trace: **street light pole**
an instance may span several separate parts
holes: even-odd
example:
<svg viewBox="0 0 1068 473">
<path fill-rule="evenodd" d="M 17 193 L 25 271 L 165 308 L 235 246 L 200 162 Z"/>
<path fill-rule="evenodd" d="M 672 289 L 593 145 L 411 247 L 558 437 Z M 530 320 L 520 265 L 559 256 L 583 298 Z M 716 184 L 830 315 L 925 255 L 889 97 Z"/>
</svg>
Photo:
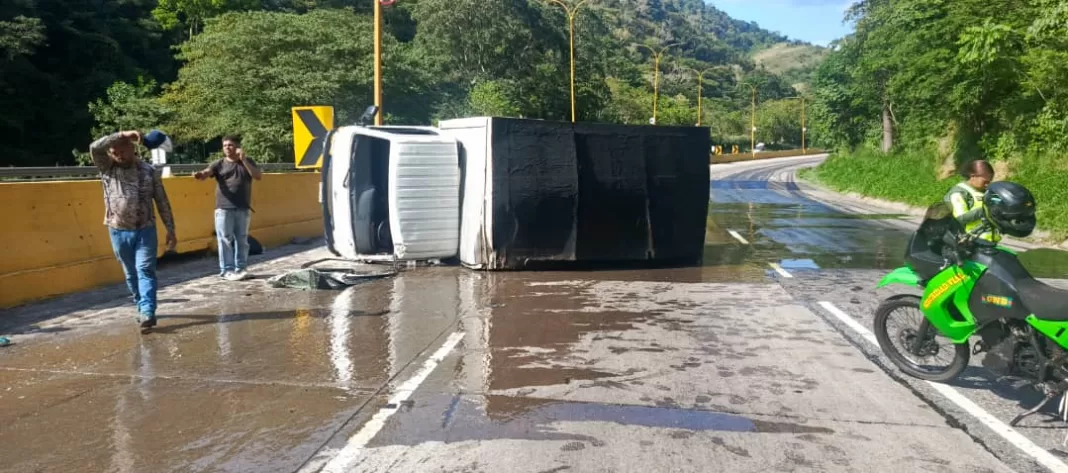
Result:
<svg viewBox="0 0 1068 473">
<path fill-rule="evenodd" d="M 374 4 L 373 13 L 374 29 L 374 103 L 377 107 L 375 118 L 375 126 L 381 126 L 383 113 L 382 106 L 382 86 L 381 41 L 382 9 L 381 0 L 373 0 Z"/>
<path fill-rule="evenodd" d="M 662 55 L 668 49 L 676 45 L 676 43 L 671 43 L 662 47 L 659 51 L 655 50 L 647 45 L 635 43 L 636 46 L 642 47 L 648 49 L 654 56 L 654 87 L 653 110 L 653 123 L 656 124 L 657 109 L 658 101 L 659 79 L 659 65 Z"/>
<path fill-rule="evenodd" d="M 575 74 L 575 57 L 574 34 L 574 21 L 579 9 L 588 0 L 581 0 L 571 8 L 561 0 L 548 0 L 562 7 L 565 11 L 568 17 L 570 38 L 569 37 L 570 51 L 570 83 L 571 105 L 571 120 L 574 124 L 576 120 Z"/>
<path fill-rule="evenodd" d="M 751 84 L 746 83 L 741 85 L 746 85 L 751 88 L 752 92 L 752 98 L 751 121 L 751 155 L 755 158 L 755 115 L 756 93 L 756 88 Z"/>
<path fill-rule="evenodd" d="M 703 107 L 702 108 L 703 85 L 703 75 L 714 69 L 711 68 L 700 71 L 682 65 L 682 68 L 694 72 L 698 78 L 698 83 L 697 100 L 698 104 L 697 117 L 697 126 L 701 126 Z"/>
</svg>

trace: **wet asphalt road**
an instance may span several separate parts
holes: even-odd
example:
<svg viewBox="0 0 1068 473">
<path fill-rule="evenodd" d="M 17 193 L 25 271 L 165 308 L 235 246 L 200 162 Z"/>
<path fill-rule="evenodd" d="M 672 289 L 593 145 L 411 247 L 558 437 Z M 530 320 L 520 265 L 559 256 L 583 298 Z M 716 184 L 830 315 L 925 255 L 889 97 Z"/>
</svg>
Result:
<svg viewBox="0 0 1068 473">
<path fill-rule="evenodd" d="M 1033 460 L 926 385 L 897 375 L 876 349 L 818 304 L 830 302 L 869 329 L 875 304 L 889 293 L 872 289 L 880 276 L 899 263 L 910 219 L 843 201 L 822 203 L 812 199 L 827 197 L 793 181 L 793 170 L 819 161 L 796 159 L 714 166 L 704 266 L 663 270 L 485 273 L 450 267 L 415 268 L 339 292 L 269 289 L 262 279 L 326 255 L 323 249 L 285 247 L 253 259 L 256 280 L 234 283 L 212 278 L 213 260 L 191 260 L 165 267 L 160 326 L 152 334 L 139 335 L 119 286 L 7 311 L 0 319 L 0 333 L 11 334 L 17 345 L 0 350 L 0 471 L 215 472 L 407 471 L 456 472 L 1042 471 Z M 975 368 L 956 386 L 984 410 L 1006 422 L 1034 397 L 991 381 Z M 1018 431 L 1057 456 L 1066 431 L 1048 415 L 1032 418 Z M 1037 271 L 1045 277 L 1064 276 L 1068 267 L 1046 254 Z"/>
</svg>

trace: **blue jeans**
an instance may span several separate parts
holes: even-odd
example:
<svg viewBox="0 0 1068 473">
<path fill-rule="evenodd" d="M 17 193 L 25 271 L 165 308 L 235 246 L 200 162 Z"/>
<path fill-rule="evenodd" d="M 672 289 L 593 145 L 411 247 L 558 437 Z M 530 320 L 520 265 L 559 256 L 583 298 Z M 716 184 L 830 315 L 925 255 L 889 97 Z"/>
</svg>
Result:
<svg viewBox="0 0 1068 473">
<path fill-rule="evenodd" d="M 157 308 L 157 283 L 156 270 L 158 241 L 156 229 L 154 226 L 147 228 L 132 230 L 109 228 L 109 232 L 114 253 L 121 264 L 124 272 L 127 286 L 134 299 L 140 314 L 154 316 Z"/>
<path fill-rule="evenodd" d="M 215 209 L 215 229 L 218 240 L 220 275 L 224 274 L 228 271 L 240 271 L 246 269 L 249 250 L 248 237 L 248 232 L 250 221 L 250 210 Z"/>
</svg>

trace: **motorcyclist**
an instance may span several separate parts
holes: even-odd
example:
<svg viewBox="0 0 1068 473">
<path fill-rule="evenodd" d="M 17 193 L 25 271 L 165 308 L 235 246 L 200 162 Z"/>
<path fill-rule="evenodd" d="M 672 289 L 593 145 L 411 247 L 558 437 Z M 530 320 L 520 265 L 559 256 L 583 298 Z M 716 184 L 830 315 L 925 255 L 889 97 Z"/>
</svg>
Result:
<svg viewBox="0 0 1068 473">
<path fill-rule="evenodd" d="M 961 170 L 961 175 L 967 179 L 951 188 L 944 197 L 944 201 L 951 207 L 954 216 L 964 227 L 969 233 L 983 224 L 984 206 L 984 195 L 988 185 L 992 182 L 995 174 L 993 167 L 987 160 L 974 160 L 967 163 Z M 994 243 L 999 243 L 1002 237 L 997 228 L 991 228 L 980 234 L 978 238 Z"/>
</svg>

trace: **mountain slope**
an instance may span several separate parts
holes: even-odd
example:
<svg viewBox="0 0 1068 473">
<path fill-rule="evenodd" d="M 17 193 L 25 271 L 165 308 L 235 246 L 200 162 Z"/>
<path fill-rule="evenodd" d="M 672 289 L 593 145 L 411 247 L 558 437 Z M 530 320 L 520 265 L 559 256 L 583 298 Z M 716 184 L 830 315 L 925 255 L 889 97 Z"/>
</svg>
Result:
<svg viewBox="0 0 1068 473">
<path fill-rule="evenodd" d="M 829 49 L 814 45 L 802 44 L 778 43 L 768 48 L 754 52 L 753 58 L 757 65 L 763 67 L 772 73 L 782 76 L 785 81 L 803 92 L 811 83 L 813 75 L 816 69 L 829 53 Z"/>
<path fill-rule="evenodd" d="M 757 24 L 732 18 L 724 12 L 700 0 L 604 0 L 597 3 L 597 8 L 613 12 L 621 27 L 625 27 L 631 35 L 653 37 L 660 40 L 685 43 L 714 42 L 733 50 L 741 56 L 780 43 L 793 43 L 786 36 L 760 28 Z"/>
</svg>

